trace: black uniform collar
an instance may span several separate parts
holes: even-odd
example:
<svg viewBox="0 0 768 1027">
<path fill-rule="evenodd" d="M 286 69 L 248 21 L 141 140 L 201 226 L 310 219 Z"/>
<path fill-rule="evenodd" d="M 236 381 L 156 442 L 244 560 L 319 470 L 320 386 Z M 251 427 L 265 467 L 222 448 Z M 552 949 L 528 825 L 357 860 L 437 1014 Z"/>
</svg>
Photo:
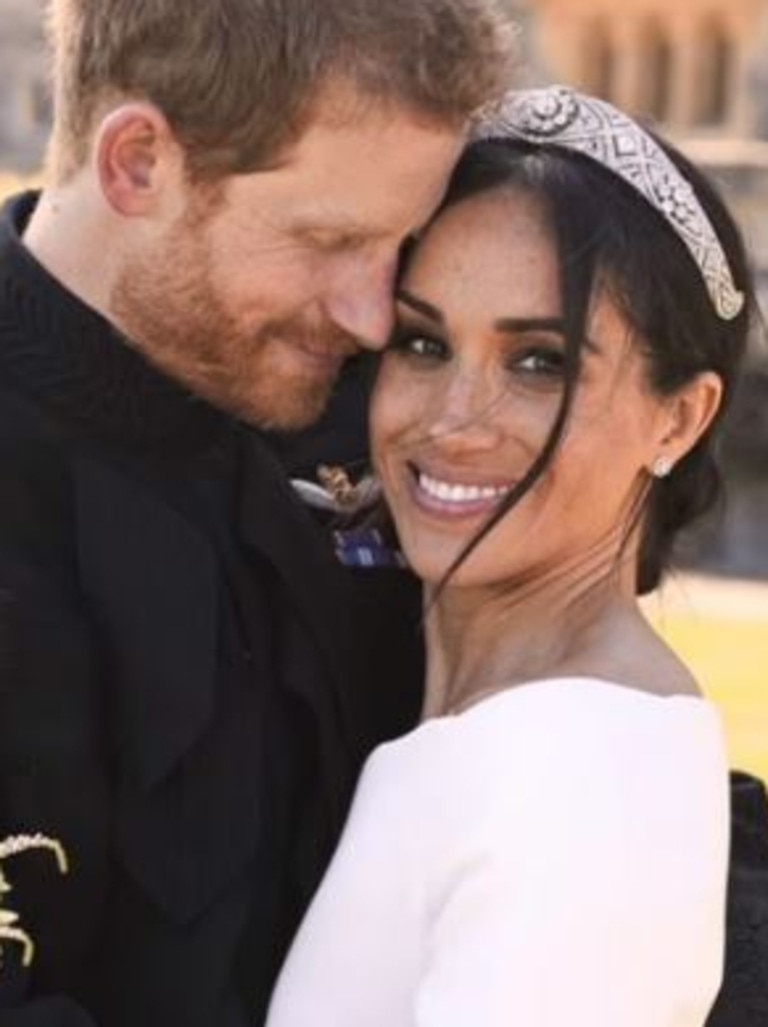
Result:
<svg viewBox="0 0 768 1027">
<path fill-rule="evenodd" d="M 0 213 L 0 367 L 12 376 L 19 389 L 42 402 L 46 408 L 85 433 L 106 441 L 171 450 L 199 445 L 227 424 L 227 418 L 148 363 L 107 320 L 60 284 L 34 257 L 21 241 L 23 232 L 39 197 L 31 191 L 11 199 Z"/>
</svg>

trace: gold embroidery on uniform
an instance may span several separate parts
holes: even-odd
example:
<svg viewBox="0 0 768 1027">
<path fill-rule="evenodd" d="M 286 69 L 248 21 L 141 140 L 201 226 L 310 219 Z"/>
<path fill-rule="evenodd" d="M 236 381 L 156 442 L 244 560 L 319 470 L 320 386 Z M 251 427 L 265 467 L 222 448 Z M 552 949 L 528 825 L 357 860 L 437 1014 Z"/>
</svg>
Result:
<svg viewBox="0 0 768 1027">
<path fill-rule="evenodd" d="M 339 507 L 343 509 L 353 508 L 357 503 L 359 498 L 359 490 L 351 481 L 345 470 L 338 466 L 331 466 L 322 464 L 317 467 L 317 476 L 321 484 L 330 494 Z"/>
<path fill-rule="evenodd" d="M 36 946 L 30 935 L 19 924 L 19 914 L 11 910 L 2 908 L 4 896 L 13 890 L 3 871 L 3 862 L 10 857 L 29 850 L 48 849 L 55 855 L 60 874 L 66 874 L 69 868 L 67 855 L 61 843 L 42 834 L 38 833 L 33 835 L 21 835 L 9 837 L 0 842 L 0 969 L 2 969 L 2 962 L 4 942 L 15 942 L 23 947 L 22 962 L 26 968 L 32 963 Z"/>
</svg>

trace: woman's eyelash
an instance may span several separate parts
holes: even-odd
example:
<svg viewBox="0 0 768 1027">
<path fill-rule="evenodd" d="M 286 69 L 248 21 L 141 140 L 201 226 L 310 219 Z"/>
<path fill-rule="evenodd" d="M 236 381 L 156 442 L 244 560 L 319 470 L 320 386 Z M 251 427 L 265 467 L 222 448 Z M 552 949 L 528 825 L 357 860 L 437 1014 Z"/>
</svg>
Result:
<svg viewBox="0 0 768 1027">
<path fill-rule="evenodd" d="M 549 342 L 531 343 L 516 348 L 509 354 L 504 362 L 510 373 L 550 379 L 560 378 L 564 375 L 565 355 L 561 348 Z M 450 357 L 450 348 L 446 340 L 421 327 L 404 325 L 395 328 L 388 348 L 417 361 L 444 361 Z"/>
<path fill-rule="evenodd" d="M 433 336 L 424 330 L 418 329 L 397 328 L 393 334 L 388 348 L 419 358 L 444 358 L 447 353 L 447 346 L 443 339 Z"/>
<path fill-rule="evenodd" d="M 565 353 L 560 349 L 546 345 L 530 346 L 510 357 L 509 364 L 513 370 L 519 370 L 528 373 L 557 377 L 563 376 L 565 365 Z"/>
</svg>

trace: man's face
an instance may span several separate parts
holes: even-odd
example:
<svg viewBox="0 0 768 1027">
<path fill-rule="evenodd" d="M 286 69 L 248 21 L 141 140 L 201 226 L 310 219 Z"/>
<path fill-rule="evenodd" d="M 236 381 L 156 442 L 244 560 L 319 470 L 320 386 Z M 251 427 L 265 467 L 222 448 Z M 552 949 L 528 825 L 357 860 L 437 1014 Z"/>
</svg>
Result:
<svg viewBox="0 0 768 1027">
<path fill-rule="evenodd" d="M 316 119 L 274 168 L 225 179 L 214 202 L 202 186 L 188 186 L 183 215 L 171 217 L 158 242 L 124 262 L 111 297 L 110 316 L 152 362 L 216 406 L 256 425 L 287 430 L 307 426 L 321 414 L 343 361 L 360 347 L 379 349 L 387 341 L 393 321 L 393 283 L 401 243 L 423 225 L 439 201 L 462 142 L 458 132 L 417 123 L 408 112 L 372 107 L 343 123 L 324 118 L 321 104 Z"/>
</svg>

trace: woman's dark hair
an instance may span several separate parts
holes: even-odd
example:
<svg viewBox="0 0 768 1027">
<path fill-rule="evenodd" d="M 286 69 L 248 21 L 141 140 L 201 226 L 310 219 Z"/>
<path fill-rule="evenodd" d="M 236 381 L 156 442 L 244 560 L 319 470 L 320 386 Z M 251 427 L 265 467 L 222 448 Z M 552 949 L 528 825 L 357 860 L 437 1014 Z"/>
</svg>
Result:
<svg viewBox="0 0 768 1027">
<path fill-rule="evenodd" d="M 457 166 L 441 209 L 477 194 L 504 187 L 526 192 L 541 202 L 556 241 L 565 336 L 565 383 L 559 411 L 543 449 L 521 481 L 507 494 L 491 518 L 465 548 L 445 577 L 450 576 L 498 521 L 527 493 L 549 464 L 563 436 L 576 390 L 590 304 L 596 288 L 606 288 L 624 315 L 647 362 L 649 386 L 659 395 L 670 395 L 705 370 L 718 373 L 723 385 L 723 402 L 711 426 L 665 479 L 653 479 L 635 522 L 641 529 L 636 591 L 641 595 L 655 588 L 670 561 L 677 533 L 712 507 L 721 493 L 721 477 L 715 454 L 717 428 L 729 403 L 738 370 L 745 352 L 755 301 L 741 233 L 716 191 L 699 170 L 667 143 L 656 140 L 693 188 L 720 241 L 736 286 L 747 298 L 741 313 L 729 322 L 718 317 L 697 263 L 669 223 L 640 193 L 595 160 L 560 148 L 499 139 L 470 144 Z"/>
</svg>

